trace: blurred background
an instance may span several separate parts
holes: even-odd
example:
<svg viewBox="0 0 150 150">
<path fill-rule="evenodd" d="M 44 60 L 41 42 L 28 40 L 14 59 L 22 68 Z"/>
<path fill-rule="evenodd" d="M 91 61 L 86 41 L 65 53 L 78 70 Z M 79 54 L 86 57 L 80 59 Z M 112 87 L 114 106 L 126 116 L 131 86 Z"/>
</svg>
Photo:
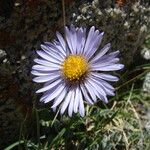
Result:
<svg viewBox="0 0 150 150">
<path fill-rule="evenodd" d="M 80 1 L 76 0 L 0 0 L 0 149 L 11 150 L 41 150 L 70 149 L 75 150 L 79 149 L 94 150 L 150 150 L 150 0 L 84 0 Z M 115 85 L 116 89 L 116 97 L 110 97 L 108 106 L 100 102 L 92 106 L 86 106 L 86 117 L 82 118 L 78 115 L 74 115 L 71 119 L 67 115 L 61 116 L 51 110 L 49 104 L 43 104 L 39 102 L 40 95 L 35 94 L 36 89 L 42 85 L 33 84 L 30 72 L 33 64 L 33 60 L 36 56 L 35 50 L 39 49 L 42 42 L 54 40 L 56 31 L 63 33 L 64 19 L 67 25 L 73 24 L 76 26 L 82 26 L 89 28 L 94 25 L 98 29 L 105 32 L 104 38 L 102 42 L 101 47 L 110 42 L 112 44 L 111 51 L 120 50 L 121 63 L 125 64 L 125 70 L 113 74 L 115 74 L 120 77 L 120 81 Z"/>
</svg>

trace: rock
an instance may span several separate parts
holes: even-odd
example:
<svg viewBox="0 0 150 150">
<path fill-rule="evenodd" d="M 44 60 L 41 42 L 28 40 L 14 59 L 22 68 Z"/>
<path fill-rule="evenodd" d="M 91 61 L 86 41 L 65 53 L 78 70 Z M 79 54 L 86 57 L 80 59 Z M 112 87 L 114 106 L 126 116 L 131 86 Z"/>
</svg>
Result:
<svg viewBox="0 0 150 150">
<path fill-rule="evenodd" d="M 142 90 L 144 95 L 150 96 L 150 72 L 146 74 L 145 79 L 143 85 L 143 89 Z"/>
<path fill-rule="evenodd" d="M 4 59 L 6 56 L 7 55 L 5 51 L 0 49 L 0 61 Z"/>
<path fill-rule="evenodd" d="M 150 49 L 149 49 L 145 47 L 141 52 L 142 55 L 144 59 L 149 60 L 150 60 Z"/>
<path fill-rule="evenodd" d="M 78 26 L 95 26 L 100 30 L 105 32 L 104 37 L 102 45 L 103 45 L 110 42 L 112 46 L 111 51 L 120 50 L 121 54 L 121 60 L 125 65 L 127 69 L 132 63 L 135 58 L 134 56 L 140 55 L 141 47 L 148 32 L 148 31 L 150 24 L 150 16 L 147 14 L 150 14 L 150 10 L 146 3 L 142 2 L 141 3 L 137 2 L 132 2 L 128 3 L 124 2 L 124 4 L 120 7 L 115 3 L 109 0 L 93 0 L 90 4 L 90 2 L 85 3 L 79 7 L 77 12 L 75 13 L 76 12 L 72 10 L 72 14 L 76 13 L 75 14 L 69 21 Z"/>
</svg>

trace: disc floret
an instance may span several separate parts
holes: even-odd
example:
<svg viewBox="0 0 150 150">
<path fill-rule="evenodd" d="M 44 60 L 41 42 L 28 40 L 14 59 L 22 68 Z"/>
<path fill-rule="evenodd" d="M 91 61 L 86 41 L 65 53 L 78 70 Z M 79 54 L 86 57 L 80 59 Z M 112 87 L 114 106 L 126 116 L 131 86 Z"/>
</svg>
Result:
<svg viewBox="0 0 150 150">
<path fill-rule="evenodd" d="M 70 81 L 76 80 L 80 80 L 86 73 L 88 69 L 88 64 L 86 60 L 83 56 L 79 55 L 71 55 L 67 57 L 63 63 L 62 68 L 63 76 Z"/>
</svg>

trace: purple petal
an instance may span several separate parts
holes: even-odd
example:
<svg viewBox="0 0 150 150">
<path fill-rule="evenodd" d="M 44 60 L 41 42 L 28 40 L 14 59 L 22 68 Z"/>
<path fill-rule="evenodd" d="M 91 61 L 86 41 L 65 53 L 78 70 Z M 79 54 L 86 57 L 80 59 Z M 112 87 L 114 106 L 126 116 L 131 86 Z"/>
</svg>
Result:
<svg viewBox="0 0 150 150">
<path fill-rule="evenodd" d="M 57 54 L 59 54 L 63 59 L 66 55 L 66 51 L 64 51 L 64 50 L 59 42 L 55 41 L 52 43 L 48 42 L 44 42 L 44 44 L 50 48 L 52 50 L 57 52 Z"/>
<path fill-rule="evenodd" d="M 89 85 L 86 81 L 84 84 L 91 97 L 94 102 L 96 102 L 97 101 L 95 93 L 94 94 L 94 89 L 90 86 Z"/>
<path fill-rule="evenodd" d="M 80 89 L 79 91 L 79 112 L 82 117 L 86 116 L 85 115 L 85 111 L 83 101 L 83 99 L 82 94 Z"/>
<path fill-rule="evenodd" d="M 99 83 L 103 84 L 103 85 L 112 90 L 114 90 L 114 87 L 113 87 L 107 82 L 98 77 L 95 76 L 95 74 L 92 74 L 92 79 L 93 79 Z"/>
<path fill-rule="evenodd" d="M 49 90 L 48 90 L 45 92 L 44 93 L 40 99 L 40 102 L 44 102 L 45 99 L 46 101 L 46 99 L 50 94 L 51 96 L 51 92 L 52 93 L 56 90 L 57 86 L 54 87 Z M 45 85 L 46 87 L 46 84 Z"/>
<path fill-rule="evenodd" d="M 110 48 L 110 43 L 106 44 L 100 51 L 99 54 L 98 54 L 90 61 L 93 63 L 98 60 L 104 55 L 107 53 Z"/>
<path fill-rule="evenodd" d="M 77 46 L 77 50 L 76 48 L 77 54 L 82 54 L 85 43 L 86 39 L 86 29 L 84 28 L 85 29 L 79 28 L 77 31 L 77 44 L 78 42 Z"/>
<path fill-rule="evenodd" d="M 50 75 L 49 75 L 38 77 L 33 78 L 33 81 L 39 83 L 43 83 L 44 82 L 56 80 L 56 79 L 60 78 L 60 75 L 58 74 L 52 74 Z"/>
<path fill-rule="evenodd" d="M 62 81 L 63 80 L 59 79 L 55 81 L 49 85 L 45 86 L 37 91 L 35 92 L 38 93 L 44 92 L 48 90 L 49 90 L 55 86 L 60 84 Z"/>
<path fill-rule="evenodd" d="M 83 95 L 85 99 L 89 104 L 93 104 L 92 100 L 91 99 L 88 95 L 88 93 L 85 87 L 83 86 L 85 85 L 80 85 L 82 92 Z"/>
<path fill-rule="evenodd" d="M 39 65 L 35 65 L 31 68 L 34 70 L 43 71 L 57 71 L 61 69 L 58 67 L 51 67 Z"/>
<path fill-rule="evenodd" d="M 56 32 L 56 35 L 59 41 L 60 42 L 64 52 L 66 52 L 66 43 L 64 39 L 60 33 L 58 32 Z"/>
<path fill-rule="evenodd" d="M 100 35 L 98 29 L 97 31 L 96 29 L 95 34 L 93 37 L 91 45 L 89 45 L 86 55 L 86 56 L 89 60 L 95 53 L 99 47 L 101 43 L 103 36 L 104 33 L 100 33 Z"/>
<path fill-rule="evenodd" d="M 99 58 L 97 58 L 96 62 L 109 62 L 113 60 L 114 59 L 116 59 L 114 58 L 118 56 L 117 55 L 121 52 L 118 51 L 113 52 L 108 54 L 105 54 L 105 55 Z M 96 61 L 91 61 L 94 63 Z M 93 57 L 93 59 L 94 59 L 94 58 Z"/>
<path fill-rule="evenodd" d="M 105 91 L 104 91 L 102 87 L 100 86 L 95 82 L 90 79 L 88 81 L 90 85 L 93 89 L 96 89 L 94 91 L 97 97 L 106 103 L 108 103 L 108 102 Z"/>
<path fill-rule="evenodd" d="M 105 81 L 100 79 L 93 76 L 90 78 L 100 86 L 100 87 L 104 89 L 107 95 L 114 96 L 115 95 L 114 92 L 114 88 L 109 84 Z"/>
<path fill-rule="evenodd" d="M 119 78 L 115 76 L 110 75 L 108 74 L 100 73 L 92 72 L 94 73 L 90 73 L 92 74 L 96 77 L 109 81 L 113 81 L 114 82 L 119 80 Z"/>
<path fill-rule="evenodd" d="M 92 71 L 114 71 L 119 70 L 125 67 L 124 66 L 123 64 L 111 64 L 113 65 L 109 65 L 100 67 L 96 67 L 92 68 Z"/>
<path fill-rule="evenodd" d="M 35 60 L 34 58 L 34 62 L 35 62 L 41 65 L 51 67 L 60 67 L 60 65 L 58 64 L 53 63 L 45 60 L 36 58 Z"/>
<path fill-rule="evenodd" d="M 73 48 L 73 50 L 76 54 L 77 41 L 77 37 L 76 32 L 77 32 L 75 27 L 72 25 L 70 27 L 71 38 L 70 36 Z"/>
<path fill-rule="evenodd" d="M 41 44 L 41 47 L 45 52 L 46 53 L 52 58 L 57 59 L 55 60 L 61 61 L 62 59 L 61 55 L 59 55 L 57 51 L 53 51 L 51 48 L 51 47 Z"/>
<path fill-rule="evenodd" d="M 119 60 L 119 58 L 114 58 L 114 56 L 119 52 L 115 53 L 114 53 L 111 55 L 107 54 L 109 55 L 105 55 L 99 59 L 92 63 L 93 62 L 90 62 L 93 70 L 96 69 L 94 70 L 98 70 L 98 68 L 105 67 L 105 66 L 108 67 L 106 66 L 118 65 L 119 66 L 123 64 L 114 64 L 117 63 Z"/>
<path fill-rule="evenodd" d="M 75 54 L 76 52 L 76 44 L 77 46 L 76 41 L 76 32 L 75 29 L 74 31 L 72 27 L 70 31 L 67 26 L 66 28 L 65 26 L 66 40 L 68 45 L 71 52 L 71 54 Z M 74 40 L 74 38 L 75 38 L 75 39 Z"/>
<path fill-rule="evenodd" d="M 67 93 L 67 88 L 65 87 L 61 93 L 55 98 L 55 101 L 52 107 L 50 108 L 55 108 L 56 107 L 60 104 L 65 97 Z"/>
<path fill-rule="evenodd" d="M 68 93 L 68 94 L 65 99 L 62 105 L 60 113 L 63 114 L 68 106 L 70 102 L 71 98 L 72 95 L 74 91 L 70 90 Z"/>
<path fill-rule="evenodd" d="M 79 87 L 77 87 L 75 91 L 75 95 L 74 106 L 74 112 L 77 113 L 79 105 Z"/>
<path fill-rule="evenodd" d="M 117 63 L 119 60 L 119 58 L 113 58 L 113 59 L 106 61 L 108 60 L 103 60 L 95 61 L 92 65 L 91 63 L 91 67 L 93 68 L 93 70 L 98 68 L 107 66 Z"/>
<path fill-rule="evenodd" d="M 95 30 L 95 28 L 96 27 L 92 26 L 89 31 L 85 45 L 84 50 L 84 52 L 82 53 L 86 54 L 88 50 L 88 47 L 91 45 L 94 34 Z"/>
<path fill-rule="evenodd" d="M 43 51 L 36 51 L 38 55 L 42 57 L 42 58 L 54 63 L 59 64 L 61 64 L 61 62 L 54 58 L 53 58 L 49 55 Z"/>
<path fill-rule="evenodd" d="M 61 94 L 65 87 L 63 84 L 58 85 L 56 88 L 55 86 L 55 90 L 49 94 L 50 95 L 43 100 L 45 104 L 46 103 L 47 103 L 59 96 Z"/>
<path fill-rule="evenodd" d="M 73 109 L 74 111 L 74 107 L 73 104 L 74 106 L 75 95 L 75 91 L 73 91 L 73 92 L 70 99 L 70 103 L 68 109 L 68 114 L 71 118 L 72 117 Z"/>
<path fill-rule="evenodd" d="M 31 74 L 32 74 L 36 76 L 44 76 L 51 75 L 51 72 L 44 72 L 33 70 L 32 69 Z"/>
</svg>

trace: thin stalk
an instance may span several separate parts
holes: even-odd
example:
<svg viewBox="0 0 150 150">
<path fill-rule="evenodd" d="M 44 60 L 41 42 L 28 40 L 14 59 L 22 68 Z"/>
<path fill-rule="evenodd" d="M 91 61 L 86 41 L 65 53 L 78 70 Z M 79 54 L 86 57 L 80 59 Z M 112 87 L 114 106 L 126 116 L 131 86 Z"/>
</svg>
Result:
<svg viewBox="0 0 150 150">
<path fill-rule="evenodd" d="M 21 148 L 20 145 L 22 141 L 21 139 L 22 137 L 23 128 L 25 123 L 27 119 L 28 113 L 28 111 L 27 111 L 24 119 L 22 123 L 21 123 L 19 135 L 19 141 L 18 150 L 22 149 Z"/>
<path fill-rule="evenodd" d="M 144 72 L 140 74 L 126 82 L 119 86 L 120 87 L 114 88 L 117 90 L 130 83 L 136 80 L 142 76 L 150 71 L 150 70 L 145 70 Z"/>
<path fill-rule="evenodd" d="M 37 128 L 37 132 L 38 146 L 38 150 L 41 150 L 40 137 L 40 128 L 39 121 L 39 117 L 37 109 L 35 109 L 36 114 L 36 118 Z"/>
<path fill-rule="evenodd" d="M 62 7 L 63 19 L 63 25 L 65 28 L 66 23 L 65 10 L 65 2 L 66 1 L 62 0 Z"/>
</svg>

